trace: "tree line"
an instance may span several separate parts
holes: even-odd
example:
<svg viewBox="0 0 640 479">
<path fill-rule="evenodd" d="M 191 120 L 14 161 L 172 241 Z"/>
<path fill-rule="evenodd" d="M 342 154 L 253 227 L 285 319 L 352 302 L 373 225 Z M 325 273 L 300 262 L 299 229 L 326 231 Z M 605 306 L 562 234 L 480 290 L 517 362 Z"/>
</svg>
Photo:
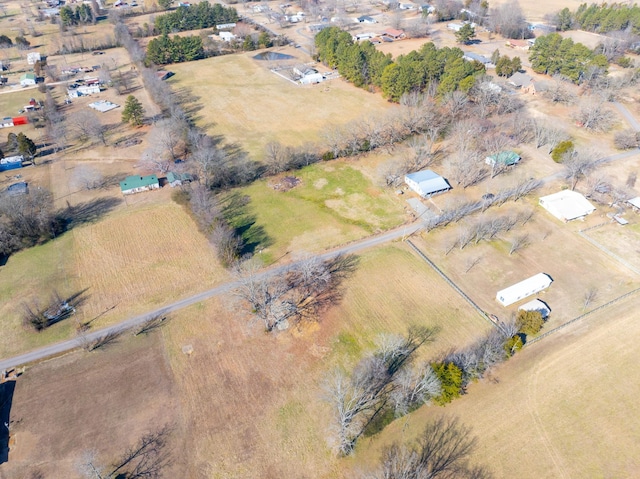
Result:
<svg viewBox="0 0 640 479">
<path fill-rule="evenodd" d="M 561 10 L 558 15 L 559 20 L 558 25 L 559 29 L 563 31 L 576 27 L 588 31 L 602 33 L 625 30 L 629 29 L 632 34 L 640 35 L 640 7 L 636 4 L 620 4 L 616 3 L 608 4 L 606 3 L 589 5 L 585 3 L 579 6 L 575 12 L 571 12 L 568 8 Z"/>
<path fill-rule="evenodd" d="M 151 40 L 147 46 L 146 59 L 147 64 L 166 65 L 164 64 L 175 63 L 198 60 L 205 57 L 205 53 L 202 38 L 199 36 L 177 36 L 170 37 L 165 33 L 159 37 Z"/>
<path fill-rule="evenodd" d="M 370 89 L 379 88 L 387 99 L 398 102 L 403 95 L 410 92 L 422 92 L 434 87 L 440 96 L 458 90 L 469 91 L 475 82 L 475 77 L 484 73 L 485 69 L 483 65 L 477 62 L 464 61 L 462 49 L 448 47 L 438 48 L 430 41 L 417 51 L 413 51 L 406 55 L 402 55 L 394 62 L 391 57 L 380 52 L 369 42 L 355 43 L 350 34 L 335 27 L 322 30 L 315 38 L 318 59 L 332 68 L 336 68 L 343 77 L 357 86 Z"/>
<path fill-rule="evenodd" d="M 179 7 L 175 11 L 158 16 L 155 20 L 155 27 L 157 31 L 163 34 L 214 27 L 218 24 L 233 23 L 239 19 L 236 9 L 232 7 L 225 7 L 217 3 L 212 5 L 207 1 L 203 1 L 188 7 Z"/>
<path fill-rule="evenodd" d="M 575 83 L 581 83 L 585 77 L 595 69 L 605 73 L 608 67 L 608 61 L 605 55 L 598 54 L 581 43 L 575 43 L 571 38 L 562 38 L 558 32 L 539 37 L 530 49 L 529 56 L 534 72 L 552 75 L 559 74 Z"/>
<path fill-rule="evenodd" d="M 474 343 L 464 348 L 451 351 L 433 360 L 416 363 L 416 354 L 421 347 L 434 341 L 438 329 L 422 326 L 411 326 L 405 335 L 384 334 L 378 338 L 376 348 L 356 364 L 350 372 L 338 368 L 329 373 L 323 385 L 323 397 L 333 411 L 332 435 L 336 451 L 341 455 L 350 455 L 360 437 L 377 433 L 396 418 L 401 417 L 423 405 L 433 403 L 443 406 L 465 393 L 469 384 L 485 377 L 492 368 L 508 359 L 522 347 L 528 335 L 537 334 L 543 326 L 544 320 L 539 312 L 521 311 L 515 319 L 500 324 Z"/>
<path fill-rule="evenodd" d="M 82 24 L 83 25 L 95 23 L 95 19 L 93 10 L 91 6 L 87 4 L 80 4 L 74 9 L 69 6 L 62 7 L 59 12 L 61 25 L 66 27 L 66 26 Z"/>
</svg>

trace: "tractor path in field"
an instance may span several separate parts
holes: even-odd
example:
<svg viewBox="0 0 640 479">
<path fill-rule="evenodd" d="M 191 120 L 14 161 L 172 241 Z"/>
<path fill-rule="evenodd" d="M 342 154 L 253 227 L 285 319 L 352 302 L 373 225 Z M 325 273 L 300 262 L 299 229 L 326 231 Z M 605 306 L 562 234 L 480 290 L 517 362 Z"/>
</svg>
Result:
<svg viewBox="0 0 640 479">
<path fill-rule="evenodd" d="M 175 302 L 144 314 L 130 318 L 121 322 L 84 335 L 81 340 L 76 338 L 49 345 L 17 356 L 0 360 L 0 370 L 4 370 L 63 354 L 89 343 L 113 334 L 119 334 L 142 325 L 151 318 L 158 316 L 163 316 L 213 297 L 228 293 L 240 286 L 240 281 L 232 281 Z M 381 234 L 369 237 L 353 242 L 317 256 L 321 260 L 331 259 L 339 255 L 346 255 L 355 253 L 393 241 L 409 237 L 424 227 L 423 221 L 401 226 Z M 257 274 L 256 278 L 262 278 L 283 273 L 297 263 L 291 263 L 284 265 L 268 268 Z M 606 157 L 601 159 L 599 163 L 608 163 L 629 158 L 640 153 L 637 149 Z M 559 172 L 540 180 L 544 183 L 563 178 L 563 172 Z"/>
</svg>

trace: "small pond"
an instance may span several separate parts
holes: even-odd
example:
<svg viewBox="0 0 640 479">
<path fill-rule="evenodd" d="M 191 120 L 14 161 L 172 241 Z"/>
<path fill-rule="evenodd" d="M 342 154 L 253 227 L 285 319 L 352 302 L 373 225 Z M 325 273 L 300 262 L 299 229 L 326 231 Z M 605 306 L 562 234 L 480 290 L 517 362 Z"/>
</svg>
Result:
<svg viewBox="0 0 640 479">
<path fill-rule="evenodd" d="M 268 60 L 272 61 L 277 60 L 288 60 L 296 58 L 290 55 L 269 51 L 265 51 L 267 52 L 262 52 L 252 57 L 257 60 Z"/>
</svg>

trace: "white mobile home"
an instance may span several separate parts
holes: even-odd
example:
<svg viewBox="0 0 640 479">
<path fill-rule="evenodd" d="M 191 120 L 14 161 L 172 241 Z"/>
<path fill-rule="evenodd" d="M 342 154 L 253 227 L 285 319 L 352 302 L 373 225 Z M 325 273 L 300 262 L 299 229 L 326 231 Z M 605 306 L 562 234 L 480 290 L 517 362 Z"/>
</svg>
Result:
<svg viewBox="0 0 640 479">
<path fill-rule="evenodd" d="M 539 273 L 531 277 L 498 292 L 495 299 L 504 306 L 508 306 L 518 301 L 535 294 L 549 287 L 553 281 L 550 276 L 544 273 Z"/>
</svg>

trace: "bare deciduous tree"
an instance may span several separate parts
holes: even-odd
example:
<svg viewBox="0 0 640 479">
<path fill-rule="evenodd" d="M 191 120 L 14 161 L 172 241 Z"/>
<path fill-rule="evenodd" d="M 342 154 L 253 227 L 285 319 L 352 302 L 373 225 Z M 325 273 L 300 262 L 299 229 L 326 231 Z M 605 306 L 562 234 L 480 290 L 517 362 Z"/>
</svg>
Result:
<svg viewBox="0 0 640 479">
<path fill-rule="evenodd" d="M 605 101 L 592 97 L 583 97 L 575 117 L 576 121 L 578 122 L 586 129 L 598 132 L 608 131 L 612 127 L 615 122 L 615 117 L 612 111 L 605 105 Z"/>
<path fill-rule="evenodd" d="M 585 293 L 583 297 L 583 310 L 586 310 L 590 304 L 591 304 L 597 299 L 598 293 L 598 289 L 595 287 L 590 287 Z"/>
<path fill-rule="evenodd" d="M 100 119 L 93 110 L 85 109 L 77 112 L 72 118 L 72 126 L 82 140 L 86 141 L 90 141 L 96 138 L 100 140 L 103 145 L 107 145 L 106 138 L 106 127 L 102 123 Z"/>
<path fill-rule="evenodd" d="M 84 188 L 90 190 L 102 187 L 104 178 L 101 172 L 93 166 L 85 164 L 82 164 L 75 167 L 72 176 L 72 182 L 77 186 L 75 187 Z"/>
<path fill-rule="evenodd" d="M 509 256 L 517 252 L 526 247 L 529 243 L 529 234 L 523 234 L 522 235 L 518 235 L 514 237 L 511 241 L 511 247 L 510 245 Z"/>
<path fill-rule="evenodd" d="M 564 168 L 565 176 L 570 185 L 571 190 L 574 190 L 580 180 L 596 169 L 599 163 L 599 158 L 602 156 L 592 149 L 576 149 L 566 154 L 562 162 Z"/>
<path fill-rule="evenodd" d="M 487 470 L 479 466 L 473 466 L 469 464 L 469 458 L 475 449 L 477 442 L 476 438 L 472 436 L 469 429 L 461 425 L 457 419 L 442 417 L 428 423 L 414 445 L 404 445 L 394 444 L 386 449 L 383 453 L 381 464 L 377 471 L 368 476 L 371 479 L 435 479 L 462 478 L 491 479 L 491 475 Z"/>
</svg>

